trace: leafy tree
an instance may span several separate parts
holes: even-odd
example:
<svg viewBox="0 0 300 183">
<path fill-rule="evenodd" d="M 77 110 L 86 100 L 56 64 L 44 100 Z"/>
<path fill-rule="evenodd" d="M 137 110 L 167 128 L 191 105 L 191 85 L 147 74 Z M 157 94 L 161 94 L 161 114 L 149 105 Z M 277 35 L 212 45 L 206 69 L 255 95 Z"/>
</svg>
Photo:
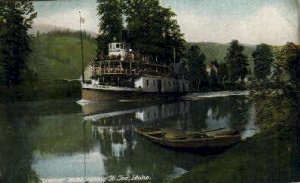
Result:
<svg viewBox="0 0 300 183">
<path fill-rule="evenodd" d="M 183 34 L 180 32 L 180 28 L 177 22 L 174 18 L 177 15 L 169 8 L 165 8 L 159 5 L 159 0 L 127 0 L 125 4 L 125 13 L 127 24 L 127 29 L 129 36 L 128 42 L 130 43 L 133 49 L 152 58 L 152 60 L 157 60 L 153 58 L 158 58 L 158 60 L 162 60 L 166 63 L 170 63 L 173 59 L 173 50 L 175 47 L 176 53 L 176 59 L 182 56 L 184 52 L 185 45 L 184 44 Z"/>
<path fill-rule="evenodd" d="M 159 21 L 155 21 L 155 16 L 157 15 L 159 6 L 159 0 L 148 1 L 150 0 L 142 0 L 142 2 L 135 0 L 128 0 L 126 5 L 127 27 L 129 34 L 129 42 L 132 46 L 134 50 L 137 50 L 143 54 L 149 54 L 149 55 L 157 53 L 160 51 L 159 46 L 163 42 L 159 43 L 162 39 L 162 30 Z M 154 42 L 159 44 L 153 44 Z"/>
<path fill-rule="evenodd" d="M 270 74 L 271 72 L 271 65 L 274 60 L 272 51 L 270 46 L 266 44 L 263 43 L 263 44 L 258 45 L 255 50 L 252 54 L 253 60 L 254 58 L 254 71 L 257 79 L 262 80 L 266 79 Z"/>
<path fill-rule="evenodd" d="M 124 29 L 122 15 L 123 17 L 123 5 L 122 0 L 97 0 L 98 4 L 98 16 L 100 17 L 100 21 L 99 25 L 100 27 L 99 32 L 100 34 L 97 39 L 98 43 L 98 51 L 101 51 L 107 54 L 108 52 L 108 43 L 109 43 L 115 40 L 116 41 L 122 41 L 122 33 Z"/>
<path fill-rule="evenodd" d="M 275 73 L 274 73 L 273 77 L 276 81 L 283 82 L 290 82 L 295 85 L 293 86 L 299 87 L 300 85 L 300 47 L 291 42 L 288 42 L 283 48 L 278 51 L 276 55 L 276 59 L 274 62 Z"/>
<path fill-rule="evenodd" d="M 248 64 L 246 55 L 243 53 L 244 49 L 244 46 L 240 45 L 238 41 L 237 40 L 233 40 L 230 44 L 227 50 L 227 54 L 225 58 L 228 68 L 227 67 L 228 71 L 229 80 L 233 82 L 234 81 L 236 81 L 240 79 L 243 81 L 246 76 L 248 72 L 247 68 Z"/>
<path fill-rule="evenodd" d="M 188 72 L 190 79 L 192 82 L 194 87 L 196 86 L 198 92 L 200 89 L 200 85 L 205 83 L 206 81 L 207 83 L 207 76 L 206 67 L 204 63 L 206 58 L 205 59 L 205 55 L 200 52 L 200 48 L 197 46 L 191 46 L 188 51 L 187 55 L 188 63 Z"/>
<path fill-rule="evenodd" d="M 27 68 L 26 62 L 27 62 L 30 51 L 30 41 L 31 39 L 27 32 L 31 27 L 33 20 L 37 15 L 37 14 L 34 10 L 32 2 L 28 1 L 0 1 L 0 28 L 1 26 L 0 33 L 0 62 L 2 71 L 1 83 L 9 86 L 19 84 L 24 80 L 24 75 Z"/>
</svg>

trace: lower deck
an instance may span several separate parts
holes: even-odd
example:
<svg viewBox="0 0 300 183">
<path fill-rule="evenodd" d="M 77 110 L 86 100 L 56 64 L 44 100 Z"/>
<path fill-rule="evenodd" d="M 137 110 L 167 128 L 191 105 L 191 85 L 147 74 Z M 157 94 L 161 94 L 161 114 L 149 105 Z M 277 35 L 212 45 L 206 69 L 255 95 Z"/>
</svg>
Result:
<svg viewBox="0 0 300 183">
<path fill-rule="evenodd" d="M 141 92 L 164 93 L 186 93 L 190 91 L 189 81 L 182 79 L 177 79 L 170 77 L 145 76 L 137 77 L 130 77 L 108 76 L 103 76 L 101 77 L 93 78 L 90 83 L 83 83 L 82 86 L 85 89 L 103 90 L 108 91 L 120 91 Z"/>
</svg>

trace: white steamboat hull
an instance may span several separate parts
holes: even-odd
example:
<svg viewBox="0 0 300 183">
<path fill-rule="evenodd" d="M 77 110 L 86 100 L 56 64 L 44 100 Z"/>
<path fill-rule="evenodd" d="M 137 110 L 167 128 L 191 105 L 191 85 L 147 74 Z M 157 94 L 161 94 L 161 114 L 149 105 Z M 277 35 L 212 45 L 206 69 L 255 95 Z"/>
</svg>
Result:
<svg viewBox="0 0 300 183">
<path fill-rule="evenodd" d="M 82 88 L 82 99 L 94 101 L 116 100 L 152 100 L 157 98 L 172 99 L 179 97 L 185 94 L 186 93 L 172 92 L 145 92 L 140 90 L 142 89 L 131 88 L 119 87 L 107 86 L 99 85 L 89 86 L 85 83 Z"/>
</svg>

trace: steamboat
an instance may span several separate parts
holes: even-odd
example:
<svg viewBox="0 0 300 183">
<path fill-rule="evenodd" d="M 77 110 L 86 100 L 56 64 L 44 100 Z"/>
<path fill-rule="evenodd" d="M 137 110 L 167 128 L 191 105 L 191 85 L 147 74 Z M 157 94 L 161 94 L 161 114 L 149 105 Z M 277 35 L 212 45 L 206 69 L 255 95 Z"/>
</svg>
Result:
<svg viewBox="0 0 300 183">
<path fill-rule="evenodd" d="M 186 69 L 183 63 L 175 63 L 175 58 L 173 64 L 165 65 L 167 64 L 160 64 L 157 60 L 153 61 L 148 57 L 140 54 L 131 50 L 129 46 L 123 42 L 115 42 L 108 44 L 108 56 L 101 54 L 89 65 L 90 69 L 86 69 L 85 73 L 82 77 L 82 98 L 86 100 L 117 100 L 154 99 L 151 97 L 177 97 L 187 93 L 190 89 L 189 82 L 186 78 Z M 88 76 L 85 81 L 85 75 Z"/>
</svg>

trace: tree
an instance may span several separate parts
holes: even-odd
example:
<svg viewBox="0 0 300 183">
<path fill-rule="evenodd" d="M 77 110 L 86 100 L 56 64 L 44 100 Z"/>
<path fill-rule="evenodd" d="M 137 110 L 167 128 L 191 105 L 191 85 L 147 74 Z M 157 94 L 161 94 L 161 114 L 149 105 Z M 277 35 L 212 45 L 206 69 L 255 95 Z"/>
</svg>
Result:
<svg viewBox="0 0 300 183">
<path fill-rule="evenodd" d="M 121 39 L 123 39 L 122 35 L 124 28 L 122 15 L 123 17 L 123 5 L 121 0 L 97 0 L 98 4 L 98 16 L 100 17 L 99 30 L 99 35 L 97 39 L 98 45 L 98 52 L 108 53 L 108 43 L 115 41 L 124 41 Z"/>
<path fill-rule="evenodd" d="M 232 82 L 236 81 L 240 79 L 243 81 L 246 76 L 248 72 L 247 67 L 248 66 L 247 59 L 246 55 L 243 53 L 244 49 L 244 46 L 240 45 L 238 41 L 237 40 L 233 40 L 230 44 L 227 50 L 227 54 L 225 58 L 227 65 L 229 80 Z"/>
<path fill-rule="evenodd" d="M 195 45 L 190 47 L 187 54 L 188 64 L 188 72 L 190 79 L 193 84 L 193 86 L 197 85 L 197 91 L 201 90 L 200 89 L 200 85 L 206 82 L 207 82 L 207 76 L 206 67 L 204 63 L 206 58 L 204 54 L 200 52 L 200 48 L 199 47 Z"/>
<path fill-rule="evenodd" d="M 24 75 L 27 69 L 26 63 L 31 50 L 29 45 L 31 39 L 27 32 L 31 27 L 33 20 L 37 15 L 37 14 L 34 10 L 32 2 L 28 1 L 0 1 L 0 28 L 1 26 L 0 33 L 0 62 L 2 70 L 3 70 L 1 79 L 1 83 L 9 86 L 19 84 L 24 80 Z"/>
<path fill-rule="evenodd" d="M 177 22 L 174 18 L 177 15 L 169 8 L 165 8 L 160 5 L 158 0 L 126 0 L 125 7 L 125 13 L 127 24 L 127 29 L 129 36 L 128 42 L 130 43 L 133 49 L 138 51 L 143 54 L 148 56 L 154 60 L 159 60 L 160 62 L 169 63 L 173 60 L 173 50 L 176 49 L 176 59 L 182 56 L 184 52 L 185 47 L 184 42 L 183 35 L 180 31 L 180 28 Z"/>
<path fill-rule="evenodd" d="M 276 55 L 276 59 L 274 62 L 275 74 L 274 72 L 273 78 L 278 82 L 289 82 L 293 84 L 294 86 L 299 87 L 300 85 L 300 47 L 291 42 L 288 42 L 283 48 L 278 51 Z"/>
<path fill-rule="evenodd" d="M 273 54 L 270 46 L 266 44 L 262 44 L 258 45 L 252 54 L 252 56 L 254 60 L 254 71 L 257 79 L 262 80 L 266 79 L 270 74 L 271 72 L 271 65 L 274 60 Z"/>
</svg>

